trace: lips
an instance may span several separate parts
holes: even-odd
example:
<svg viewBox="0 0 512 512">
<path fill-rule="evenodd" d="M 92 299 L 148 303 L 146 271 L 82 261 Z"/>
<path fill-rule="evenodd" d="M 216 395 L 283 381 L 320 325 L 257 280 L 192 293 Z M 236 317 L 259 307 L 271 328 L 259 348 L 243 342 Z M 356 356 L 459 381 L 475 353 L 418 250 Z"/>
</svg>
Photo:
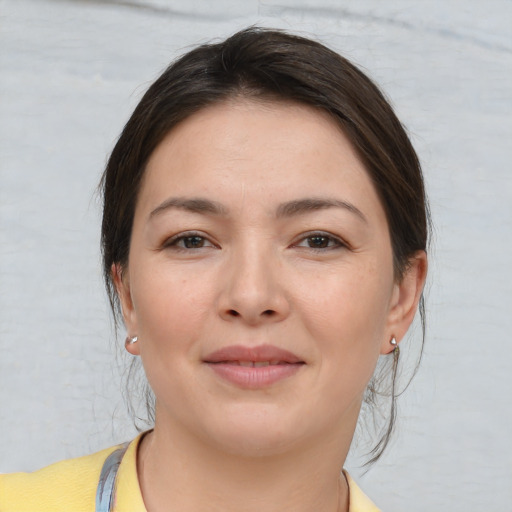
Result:
<svg viewBox="0 0 512 512">
<path fill-rule="evenodd" d="M 297 373 L 306 363 L 292 352 L 270 345 L 262 345 L 254 347 L 249 347 L 234 345 L 213 352 L 204 358 L 204 363 L 213 370 L 216 375 L 227 381 L 240 387 L 252 389 L 270 386 Z"/>
<path fill-rule="evenodd" d="M 249 361 L 257 363 L 264 362 L 272 362 L 273 364 L 286 363 L 290 364 L 303 363 L 301 359 L 291 352 L 271 345 L 261 345 L 253 347 L 247 347 L 238 345 L 234 345 L 223 348 L 212 353 L 205 357 L 205 362 L 213 363 Z"/>
</svg>

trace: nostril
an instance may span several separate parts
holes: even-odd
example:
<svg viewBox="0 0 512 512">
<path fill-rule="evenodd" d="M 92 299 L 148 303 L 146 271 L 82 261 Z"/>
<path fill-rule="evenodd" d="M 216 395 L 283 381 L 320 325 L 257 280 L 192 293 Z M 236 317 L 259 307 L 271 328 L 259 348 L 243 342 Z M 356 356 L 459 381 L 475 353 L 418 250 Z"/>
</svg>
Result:
<svg viewBox="0 0 512 512">
<path fill-rule="evenodd" d="M 258 315 L 256 310 L 253 317 L 253 312 L 249 311 L 246 313 L 243 311 L 239 311 L 236 309 L 225 309 L 224 312 L 224 317 L 233 319 L 236 318 L 245 318 L 249 322 L 257 322 L 259 318 L 260 321 L 265 319 L 272 320 L 279 317 L 278 311 L 271 309 L 262 310 Z"/>
</svg>

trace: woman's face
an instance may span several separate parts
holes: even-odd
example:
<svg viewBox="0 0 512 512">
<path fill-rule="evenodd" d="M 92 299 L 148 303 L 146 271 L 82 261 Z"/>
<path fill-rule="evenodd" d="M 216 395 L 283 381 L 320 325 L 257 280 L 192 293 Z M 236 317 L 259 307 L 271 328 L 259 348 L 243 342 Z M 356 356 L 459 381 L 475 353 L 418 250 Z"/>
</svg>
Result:
<svg viewBox="0 0 512 512">
<path fill-rule="evenodd" d="M 346 137 L 328 116 L 306 106 L 290 103 L 237 100 L 209 107 L 186 119 L 165 138 L 151 156 L 140 191 L 134 219 L 128 266 L 117 281 L 128 332 L 140 340 L 128 350 L 140 356 L 157 401 L 157 425 L 183 432 L 226 450 L 251 454 L 273 453 L 353 431 L 366 385 L 373 372 L 379 353 L 391 351 L 390 338 L 404 333 L 410 320 L 402 312 L 405 293 L 394 279 L 391 246 L 385 214 L 370 179 Z"/>
</svg>

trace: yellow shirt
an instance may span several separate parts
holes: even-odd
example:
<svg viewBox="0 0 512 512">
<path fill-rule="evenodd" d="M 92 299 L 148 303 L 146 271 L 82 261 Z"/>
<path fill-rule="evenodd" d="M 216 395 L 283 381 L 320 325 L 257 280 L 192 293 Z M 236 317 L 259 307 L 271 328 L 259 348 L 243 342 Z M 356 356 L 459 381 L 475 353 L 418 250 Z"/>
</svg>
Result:
<svg viewBox="0 0 512 512">
<path fill-rule="evenodd" d="M 94 512 L 97 485 L 104 461 L 118 447 L 115 446 L 91 455 L 59 462 L 32 473 L 17 473 L 0 475 L 0 512 Z M 114 507 L 114 512 L 146 512 L 139 485 L 136 467 L 137 447 L 141 437 L 139 436 L 130 443 L 119 467 L 117 479 L 116 501 Z M 365 496 L 348 474 L 346 474 L 350 491 L 350 512 L 379 512 L 378 508 Z"/>
</svg>

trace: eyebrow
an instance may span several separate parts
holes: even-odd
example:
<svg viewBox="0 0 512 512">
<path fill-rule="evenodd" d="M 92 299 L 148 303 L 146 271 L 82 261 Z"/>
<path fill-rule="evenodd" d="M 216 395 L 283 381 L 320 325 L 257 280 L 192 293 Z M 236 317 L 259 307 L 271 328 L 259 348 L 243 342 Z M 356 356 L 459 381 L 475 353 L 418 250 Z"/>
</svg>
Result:
<svg viewBox="0 0 512 512">
<path fill-rule="evenodd" d="M 316 211 L 331 208 L 342 208 L 354 214 L 366 223 L 368 222 L 364 214 L 354 205 L 346 201 L 330 198 L 304 198 L 283 203 L 277 207 L 276 218 L 290 217 L 307 214 Z M 150 219 L 170 209 L 178 209 L 200 214 L 209 214 L 223 216 L 228 214 L 227 208 L 218 202 L 203 198 L 170 197 L 150 212 Z"/>
<path fill-rule="evenodd" d="M 163 212 L 170 209 L 178 209 L 201 214 L 226 215 L 228 210 L 224 206 L 217 202 L 201 198 L 193 198 L 173 197 L 166 200 L 150 212 L 150 219 Z"/>
<path fill-rule="evenodd" d="M 288 217 L 306 214 L 314 211 L 332 208 L 342 208 L 354 214 L 367 224 L 368 221 L 364 214 L 354 205 L 348 202 L 341 200 L 329 198 L 305 198 L 284 203 L 279 206 L 277 210 L 277 217 Z"/>
</svg>

